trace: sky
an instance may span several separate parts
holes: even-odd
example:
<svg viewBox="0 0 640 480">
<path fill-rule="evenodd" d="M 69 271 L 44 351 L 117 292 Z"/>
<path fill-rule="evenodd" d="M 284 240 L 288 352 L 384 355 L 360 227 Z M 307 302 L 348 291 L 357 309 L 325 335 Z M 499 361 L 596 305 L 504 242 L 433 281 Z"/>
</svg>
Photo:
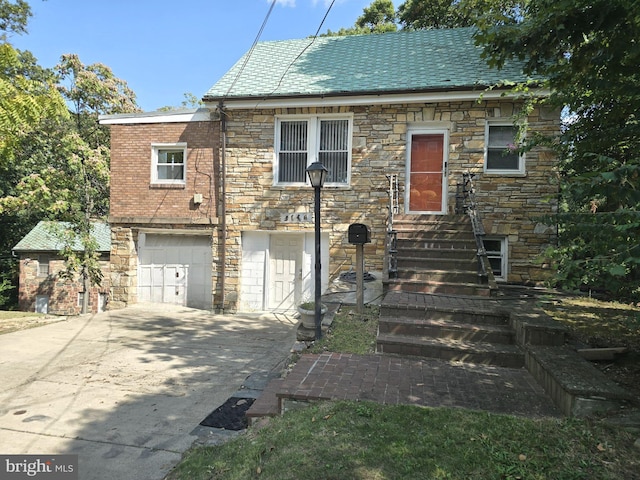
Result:
<svg viewBox="0 0 640 480">
<path fill-rule="evenodd" d="M 125 81 L 136 94 L 138 105 L 145 111 L 153 111 L 166 106 L 179 107 L 185 99 L 184 94 L 189 93 L 201 98 L 216 81 L 250 49 L 270 9 L 272 0 L 28 0 L 33 14 L 27 26 L 28 34 L 12 36 L 9 40 L 16 48 L 31 51 L 42 67 L 55 67 L 63 54 L 76 53 L 84 65 L 101 63 L 111 68 L 115 76 Z M 307 37 L 316 34 L 332 0 L 277 0 L 259 40 L 283 40 Z M 335 0 L 319 33 L 351 27 L 372 0 Z"/>
</svg>

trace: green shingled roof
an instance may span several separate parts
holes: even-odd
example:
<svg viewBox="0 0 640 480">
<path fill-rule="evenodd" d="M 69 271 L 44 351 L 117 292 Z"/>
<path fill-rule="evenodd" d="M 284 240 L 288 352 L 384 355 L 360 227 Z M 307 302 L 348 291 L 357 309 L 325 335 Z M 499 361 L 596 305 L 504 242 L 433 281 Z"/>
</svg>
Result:
<svg viewBox="0 0 640 480">
<path fill-rule="evenodd" d="M 246 54 L 205 94 L 205 100 L 236 99 L 250 97 L 301 96 L 374 93 L 398 93 L 483 87 L 493 85 L 503 80 L 517 81 L 526 80 L 518 64 L 510 63 L 501 70 L 491 69 L 480 56 L 481 48 L 474 45 L 473 35 L 475 28 L 405 31 L 383 34 L 312 38 L 258 43 L 253 51 Z"/>
<path fill-rule="evenodd" d="M 53 251 L 58 252 L 64 247 L 64 243 L 60 239 L 56 232 L 61 232 L 70 228 L 70 224 L 65 222 L 41 221 L 12 249 L 17 252 L 26 251 L 36 251 L 43 252 Z M 98 244 L 98 251 L 103 252 L 109 252 L 111 247 L 111 234 L 109 224 L 96 222 L 92 224 L 93 234 Z M 78 251 L 82 251 L 82 246 L 77 238 L 73 246 L 73 250 Z"/>
</svg>

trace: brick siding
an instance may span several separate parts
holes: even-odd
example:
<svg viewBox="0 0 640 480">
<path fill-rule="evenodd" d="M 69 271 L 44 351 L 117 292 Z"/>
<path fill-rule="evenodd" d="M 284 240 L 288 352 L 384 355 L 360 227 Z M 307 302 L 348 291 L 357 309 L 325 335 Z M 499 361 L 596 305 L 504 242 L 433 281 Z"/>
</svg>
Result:
<svg viewBox="0 0 640 480">
<path fill-rule="evenodd" d="M 45 276 L 38 276 L 38 256 L 22 255 L 20 261 L 19 288 L 19 308 L 23 311 L 35 311 L 36 303 L 36 297 L 42 295 L 48 297 L 48 313 L 56 315 L 77 315 L 81 313 L 81 306 L 79 302 L 79 294 L 84 291 L 82 279 L 77 275 L 72 279 L 61 278 L 58 274 L 65 269 L 65 260 L 59 257 L 51 256 L 49 262 L 49 274 Z M 110 289 L 110 269 L 108 257 L 104 257 L 100 262 L 103 279 L 100 286 L 94 286 L 90 288 L 89 299 L 89 312 L 98 313 L 99 298 L 100 294 L 108 296 Z"/>
</svg>

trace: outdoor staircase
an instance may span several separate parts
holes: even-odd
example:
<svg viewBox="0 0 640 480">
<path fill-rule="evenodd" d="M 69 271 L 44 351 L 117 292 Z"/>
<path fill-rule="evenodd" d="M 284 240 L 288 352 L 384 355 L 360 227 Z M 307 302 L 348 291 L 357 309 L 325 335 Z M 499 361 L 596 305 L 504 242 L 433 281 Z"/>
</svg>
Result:
<svg viewBox="0 0 640 480">
<path fill-rule="evenodd" d="M 487 282 L 487 278 L 479 273 L 478 249 L 471 222 L 468 215 L 458 215 L 395 215 L 393 221 L 394 245 L 388 255 L 395 255 L 394 269 L 389 271 L 383 280 L 385 291 L 402 291 L 406 292 L 490 296 L 495 292 Z"/>
<path fill-rule="evenodd" d="M 510 324 L 510 313 L 482 307 L 471 297 L 456 297 L 456 306 L 449 302 L 445 305 L 420 305 L 418 301 L 408 305 L 401 305 L 394 299 L 394 295 L 391 291 L 386 296 L 381 306 L 376 349 L 378 353 L 386 353 L 434 358 L 450 361 L 460 361 L 477 364 L 516 368 L 522 368 L 525 363 L 524 350 L 515 342 L 515 332 Z M 425 297 L 419 294 L 415 298 Z M 407 295 L 399 292 L 398 296 Z"/>
</svg>

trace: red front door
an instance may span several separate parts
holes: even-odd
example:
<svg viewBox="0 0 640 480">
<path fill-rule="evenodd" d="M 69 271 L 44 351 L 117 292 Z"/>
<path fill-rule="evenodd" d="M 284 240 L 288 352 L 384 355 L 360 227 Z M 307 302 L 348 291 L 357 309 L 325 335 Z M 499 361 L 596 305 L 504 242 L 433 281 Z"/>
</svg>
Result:
<svg viewBox="0 0 640 480">
<path fill-rule="evenodd" d="M 444 133 L 436 133 L 432 134 L 412 134 L 410 143 L 408 204 L 410 212 L 419 213 L 445 213 L 445 197 L 443 192 L 445 187 L 444 174 L 444 151 L 445 137 Z"/>
</svg>

